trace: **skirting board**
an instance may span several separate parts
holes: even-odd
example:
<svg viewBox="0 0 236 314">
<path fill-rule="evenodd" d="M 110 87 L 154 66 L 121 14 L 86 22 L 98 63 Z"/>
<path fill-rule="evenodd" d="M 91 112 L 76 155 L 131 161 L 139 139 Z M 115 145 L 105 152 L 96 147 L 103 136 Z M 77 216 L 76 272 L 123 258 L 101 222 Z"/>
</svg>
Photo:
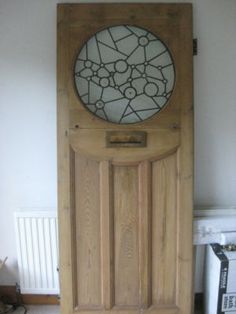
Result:
<svg viewBox="0 0 236 314">
<path fill-rule="evenodd" d="M 28 294 L 23 294 L 22 296 L 22 300 L 23 304 L 34 304 L 34 305 L 38 304 L 43 305 L 41 304 L 50 305 L 58 305 L 60 304 L 59 299 L 57 295 L 42 295 Z"/>
<path fill-rule="evenodd" d="M 15 286 L 0 286 L 0 295 L 3 302 L 6 303 L 10 304 L 17 303 L 19 302 L 23 304 L 46 305 L 58 305 L 60 304 L 59 300 L 58 295 L 51 295 L 23 294 L 17 294 Z"/>
</svg>

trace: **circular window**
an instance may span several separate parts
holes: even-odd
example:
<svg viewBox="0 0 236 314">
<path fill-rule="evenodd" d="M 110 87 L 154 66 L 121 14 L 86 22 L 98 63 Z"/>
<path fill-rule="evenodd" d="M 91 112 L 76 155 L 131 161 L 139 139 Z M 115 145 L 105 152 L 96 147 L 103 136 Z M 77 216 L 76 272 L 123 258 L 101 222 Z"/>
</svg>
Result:
<svg viewBox="0 0 236 314">
<path fill-rule="evenodd" d="M 75 71 L 74 76 L 76 88 L 79 96 L 84 106 L 95 115 L 107 121 L 120 124 L 127 124 L 140 122 L 145 120 L 158 113 L 167 103 L 173 90 L 175 79 L 175 71 L 172 57 L 167 47 L 159 38 L 143 28 L 125 25 L 107 28 L 97 33 L 86 42 L 79 53 L 75 65 Z"/>
</svg>

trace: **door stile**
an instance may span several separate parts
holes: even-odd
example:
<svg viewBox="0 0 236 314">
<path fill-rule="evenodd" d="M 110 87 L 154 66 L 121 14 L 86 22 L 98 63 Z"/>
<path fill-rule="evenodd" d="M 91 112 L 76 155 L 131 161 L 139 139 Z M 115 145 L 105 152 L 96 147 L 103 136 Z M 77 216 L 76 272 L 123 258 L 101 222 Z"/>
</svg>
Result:
<svg viewBox="0 0 236 314">
<path fill-rule="evenodd" d="M 178 208 L 177 213 L 177 220 L 178 224 L 177 229 L 178 238 L 177 249 L 178 254 L 177 267 L 177 294 L 176 292 L 177 306 L 181 309 L 180 314 L 193 311 L 193 286 L 193 281 L 188 279 L 193 273 L 193 266 L 192 262 L 193 258 L 193 247 L 192 230 L 193 214 L 192 210 L 193 206 L 193 100 L 193 85 L 192 78 L 193 74 L 192 21 L 192 7 L 191 4 L 185 7 L 186 15 L 183 13 L 182 23 L 180 27 L 180 40 L 182 43 L 182 48 L 185 53 L 184 55 L 179 52 L 178 57 L 180 59 L 180 63 L 185 65 L 179 68 L 179 85 L 185 87 L 181 90 L 179 101 L 181 105 L 180 119 L 181 125 L 180 132 L 181 144 L 177 154 L 178 164 L 178 197 L 177 204 Z"/>
<path fill-rule="evenodd" d="M 151 306 L 152 302 L 151 297 L 152 293 L 151 292 L 151 247 L 152 247 L 151 240 L 151 193 L 151 164 L 148 160 L 140 163 L 139 168 L 139 262 L 139 281 L 140 279 L 139 287 L 140 309 L 146 309 Z"/>
<path fill-rule="evenodd" d="M 109 310 L 113 307 L 114 303 L 114 271 L 113 267 L 114 261 L 114 254 L 113 250 L 114 238 L 114 222 L 113 194 L 112 173 L 112 167 L 109 161 L 100 161 L 100 204 L 101 226 L 101 285 L 102 303 L 105 309 Z"/>
<path fill-rule="evenodd" d="M 72 248 L 73 246 L 71 261 L 72 259 L 72 278 L 77 278 L 77 261 L 76 263 L 77 257 L 77 249 L 76 242 L 77 244 L 76 223 L 76 180 L 75 176 L 76 170 L 76 154 L 72 147 L 70 145 L 70 199 L 71 207 L 70 205 L 71 217 L 71 234 Z M 73 308 L 76 308 L 78 305 L 78 286 L 76 280 L 72 279 L 73 287 Z"/>
<path fill-rule="evenodd" d="M 72 237 L 72 228 L 73 230 L 71 211 L 71 197 L 70 188 L 71 184 L 70 151 L 69 136 L 68 132 L 69 128 L 69 106 L 67 85 L 69 81 L 67 66 L 68 62 L 68 50 L 64 46 L 69 35 L 69 31 L 67 26 L 68 14 L 67 8 L 61 6 L 58 12 L 57 64 L 57 101 L 58 105 L 57 110 L 57 122 L 58 156 L 58 210 L 59 232 L 60 269 L 60 290 L 62 300 L 61 309 L 62 313 L 73 313 L 74 302 L 73 298 L 74 294 L 73 288 L 72 259 L 73 254 Z"/>
</svg>

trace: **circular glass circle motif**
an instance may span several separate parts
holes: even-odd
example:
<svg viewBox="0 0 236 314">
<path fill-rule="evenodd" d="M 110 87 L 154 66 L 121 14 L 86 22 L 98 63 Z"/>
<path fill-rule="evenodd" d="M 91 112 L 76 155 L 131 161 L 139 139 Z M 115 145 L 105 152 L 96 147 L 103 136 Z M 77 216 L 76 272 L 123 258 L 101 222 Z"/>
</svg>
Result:
<svg viewBox="0 0 236 314">
<path fill-rule="evenodd" d="M 160 111 L 167 103 L 170 97 L 174 87 L 175 77 L 175 72 L 173 60 L 167 47 L 159 38 L 148 31 L 139 27 L 126 25 L 109 27 L 97 33 L 85 43 L 77 57 L 74 76 L 77 92 L 85 107 L 95 115 L 107 121 L 122 124 L 127 124 L 140 122 L 149 118 Z"/>
</svg>

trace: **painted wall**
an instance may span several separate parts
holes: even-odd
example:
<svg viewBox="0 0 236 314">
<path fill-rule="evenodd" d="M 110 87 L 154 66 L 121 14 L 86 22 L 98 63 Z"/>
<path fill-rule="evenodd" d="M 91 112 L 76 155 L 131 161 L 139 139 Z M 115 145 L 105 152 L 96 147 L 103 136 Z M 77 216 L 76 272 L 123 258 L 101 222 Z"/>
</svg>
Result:
<svg viewBox="0 0 236 314">
<path fill-rule="evenodd" d="M 56 8 L 57 0 L 0 0 L 0 140 L 1 146 L 0 169 L 0 258 L 8 256 L 7 267 L 0 274 L 0 284 L 13 284 L 18 280 L 15 241 L 15 235 L 13 229 L 13 213 L 21 208 L 34 209 L 56 208 L 57 201 L 56 188 L 57 177 L 56 172 Z M 194 0 L 194 36 L 199 38 L 199 54 L 194 60 L 195 72 L 194 76 L 195 94 L 194 100 L 195 106 L 195 205 L 201 205 L 231 206 L 236 204 L 236 91 L 235 84 L 236 62 L 235 56 L 236 48 L 235 34 L 236 24 L 236 0 Z M 61 2 L 79 2 L 70 0 Z M 171 0 L 161 2 L 179 2 Z"/>
</svg>

